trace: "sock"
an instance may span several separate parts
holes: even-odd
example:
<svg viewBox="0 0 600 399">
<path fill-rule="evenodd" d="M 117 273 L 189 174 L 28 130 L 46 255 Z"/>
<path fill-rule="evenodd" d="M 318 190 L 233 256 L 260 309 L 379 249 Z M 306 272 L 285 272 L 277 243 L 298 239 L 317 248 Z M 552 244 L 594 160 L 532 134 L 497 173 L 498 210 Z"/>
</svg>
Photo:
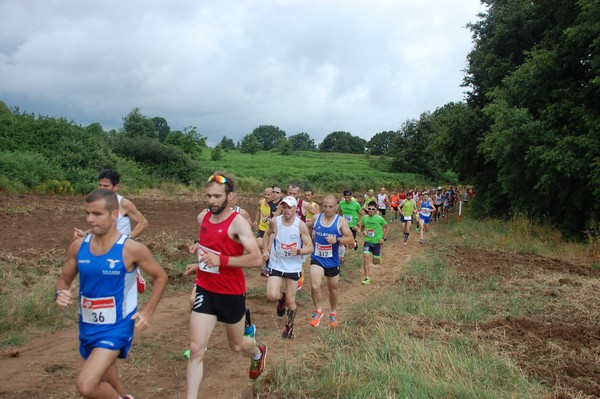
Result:
<svg viewBox="0 0 600 399">
<path fill-rule="evenodd" d="M 259 354 L 255 356 L 251 356 L 253 360 L 260 360 L 262 356 L 262 352 L 259 350 Z"/>
<path fill-rule="evenodd" d="M 287 312 L 287 325 L 292 325 L 294 321 L 296 314 L 296 310 L 292 310 L 288 309 Z"/>
</svg>

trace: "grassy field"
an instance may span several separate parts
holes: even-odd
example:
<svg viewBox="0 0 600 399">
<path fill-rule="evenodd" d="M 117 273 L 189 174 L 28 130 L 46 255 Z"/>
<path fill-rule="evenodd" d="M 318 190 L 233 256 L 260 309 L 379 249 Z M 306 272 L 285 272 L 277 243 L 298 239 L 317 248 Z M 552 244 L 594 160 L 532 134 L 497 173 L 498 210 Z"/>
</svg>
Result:
<svg viewBox="0 0 600 399">
<path fill-rule="evenodd" d="M 390 188 L 427 187 L 440 184 L 456 185 L 456 181 L 433 182 L 421 176 L 407 173 L 393 173 L 381 171 L 388 161 L 380 157 L 350 154 L 307 152 L 301 152 L 286 156 L 273 152 L 262 151 L 254 155 L 244 154 L 237 151 L 223 152 L 223 158 L 218 161 L 210 161 L 210 150 L 206 150 L 203 155 L 206 159 L 202 167 L 204 174 L 208 175 L 217 169 L 229 171 L 238 177 L 240 190 L 250 192 L 260 192 L 268 185 L 280 185 L 285 187 L 291 182 L 295 181 L 300 183 L 303 189 L 311 189 L 322 192 L 329 191 L 340 192 L 346 189 L 350 189 L 361 192 L 371 188 L 376 189 L 382 186 Z"/>
</svg>

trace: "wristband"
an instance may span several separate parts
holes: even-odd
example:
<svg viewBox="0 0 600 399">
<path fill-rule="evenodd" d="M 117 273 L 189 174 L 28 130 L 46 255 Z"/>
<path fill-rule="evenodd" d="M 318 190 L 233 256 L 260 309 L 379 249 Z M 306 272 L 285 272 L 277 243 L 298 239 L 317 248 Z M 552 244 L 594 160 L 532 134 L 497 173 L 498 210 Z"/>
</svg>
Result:
<svg viewBox="0 0 600 399">
<path fill-rule="evenodd" d="M 336 243 L 339 244 L 340 244 L 341 240 L 341 238 L 339 237 L 336 238 Z"/>
<path fill-rule="evenodd" d="M 229 258 L 230 257 L 225 255 L 221 254 L 219 256 L 219 263 L 220 267 L 226 267 L 228 264 Z"/>
<path fill-rule="evenodd" d="M 55 293 L 53 302 L 54 301 L 55 303 L 58 297 L 62 291 L 63 290 L 57 290 Z"/>
</svg>

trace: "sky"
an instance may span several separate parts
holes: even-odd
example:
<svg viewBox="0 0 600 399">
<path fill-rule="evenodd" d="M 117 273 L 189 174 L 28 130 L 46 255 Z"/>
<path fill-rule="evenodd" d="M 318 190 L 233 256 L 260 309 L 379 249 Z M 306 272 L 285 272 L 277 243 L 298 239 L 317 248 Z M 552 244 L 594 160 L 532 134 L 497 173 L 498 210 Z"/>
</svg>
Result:
<svg viewBox="0 0 600 399">
<path fill-rule="evenodd" d="M 404 122 L 449 103 L 463 100 L 467 89 L 461 86 L 467 65 L 466 57 L 473 47 L 471 35 L 465 24 L 478 21 L 477 14 L 486 10 L 479 0 L 117 0 L 0 0 L 0 101 L 23 112 L 66 118 L 83 127 L 98 121 L 105 130 L 122 128 L 124 117 L 137 106 L 146 117 L 164 117 L 173 131 L 193 127 L 215 145 L 224 135 L 237 141 L 260 125 L 276 125 L 290 136 L 305 131 L 318 143 L 333 131 L 344 131 L 368 140 L 378 132 L 399 129 Z"/>
</svg>

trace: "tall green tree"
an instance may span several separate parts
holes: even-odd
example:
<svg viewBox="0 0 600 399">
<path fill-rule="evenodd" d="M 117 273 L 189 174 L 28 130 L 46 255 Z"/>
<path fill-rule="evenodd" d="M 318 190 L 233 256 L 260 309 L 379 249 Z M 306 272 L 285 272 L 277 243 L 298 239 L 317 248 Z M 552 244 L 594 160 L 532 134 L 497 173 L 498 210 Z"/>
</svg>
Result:
<svg viewBox="0 0 600 399">
<path fill-rule="evenodd" d="M 230 138 L 228 138 L 225 136 L 224 135 L 219 144 L 224 151 L 234 150 L 236 147 L 234 141 Z"/>
<path fill-rule="evenodd" d="M 123 118 L 123 123 L 122 132 L 125 136 L 135 138 L 140 138 L 144 137 L 149 138 L 154 138 L 158 139 L 158 137 L 153 120 L 143 115 L 138 107 L 135 107 L 128 115 Z"/>
<path fill-rule="evenodd" d="M 384 131 L 375 134 L 367 143 L 366 146 L 367 150 L 373 155 L 382 155 L 386 154 L 391 145 L 396 138 L 397 132 L 391 131 Z"/>
<path fill-rule="evenodd" d="M 319 146 L 319 152 L 330 152 L 347 153 L 362 154 L 365 152 L 366 140 L 363 139 L 357 136 L 353 136 L 351 133 L 342 131 L 338 131 L 328 134 Z"/>
<path fill-rule="evenodd" d="M 314 139 L 312 139 L 308 133 L 302 132 L 289 137 L 288 140 L 291 146 L 294 151 L 316 151 L 317 149 Z"/>
<path fill-rule="evenodd" d="M 242 153 L 255 154 L 263 148 L 257 137 L 253 134 L 248 134 L 243 137 L 240 143 L 239 148 Z"/>
<path fill-rule="evenodd" d="M 519 212 L 561 226 L 569 234 L 576 234 L 585 228 L 585 224 L 597 220 L 600 210 L 599 172 L 600 146 L 599 128 L 600 124 L 600 43 L 600 6 L 597 0 L 568 0 L 557 2 L 547 0 L 534 2 L 516 1 L 489 2 L 489 9 L 480 23 L 473 25 L 476 44 L 470 58 L 468 83 L 473 87 L 470 104 L 478 107 L 483 113 L 489 127 L 483 136 L 478 147 L 484 163 L 475 166 L 486 173 L 479 173 L 476 180 L 480 188 L 477 203 L 485 213 L 505 215 Z M 521 22 L 515 26 L 515 18 Z"/>
<path fill-rule="evenodd" d="M 253 130 L 252 133 L 257 138 L 261 145 L 263 150 L 269 150 L 275 148 L 279 141 L 286 138 L 286 132 L 280 129 L 279 127 L 271 125 L 261 125 Z"/>
</svg>

